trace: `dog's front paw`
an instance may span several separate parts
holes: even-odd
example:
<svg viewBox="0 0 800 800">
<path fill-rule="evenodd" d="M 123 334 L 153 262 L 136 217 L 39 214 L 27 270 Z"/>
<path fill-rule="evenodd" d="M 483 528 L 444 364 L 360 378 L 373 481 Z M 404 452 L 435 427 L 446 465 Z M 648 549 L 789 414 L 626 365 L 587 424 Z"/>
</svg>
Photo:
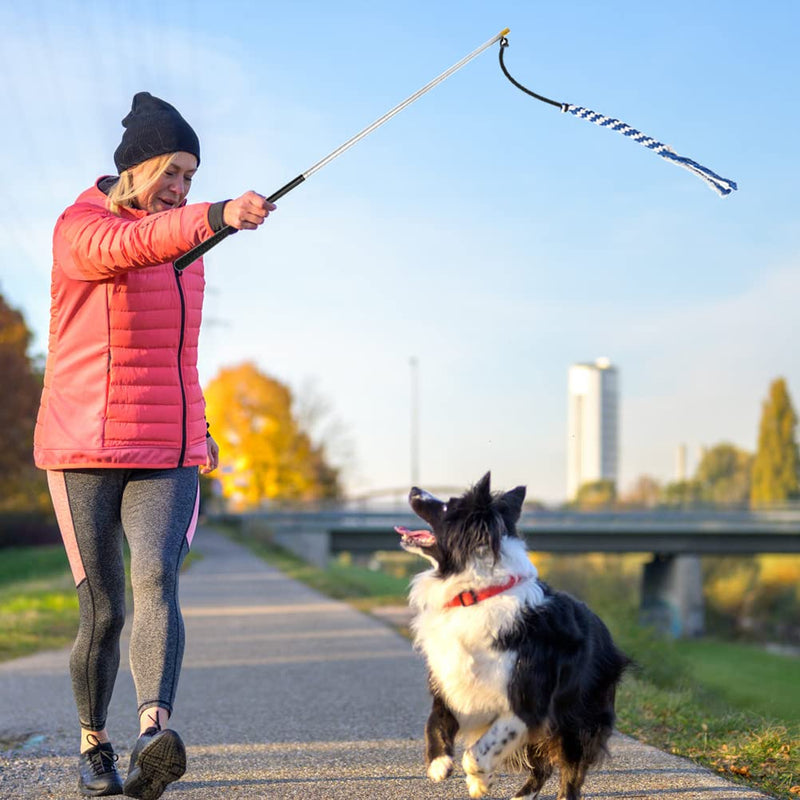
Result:
<svg viewBox="0 0 800 800">
<path fill-rule="evenodd" d="M 482 775 L 480 776 L 469 774 L 465 778 L 469 794 L 471 798 L 481 798 L 488 794 L 493 779 L 493 775 Z"/>
<path fill-rule="evenodd" d="M 489 766 L 485 763 L 481 763 L 479 750 L 478 752 L 474 746 L 465 750 L 462 760 L 462 767 L 465 772 L 470 775 L 482 775 L 486 773 Z"/>
<path fill-rule="evenodd" d="M 477 760 L 474 752 L 474 748 L 469 748 L 464 754 L 462 761 L 462 766 L 466 774 L 466 784 L 471 798 L 480 798 L 487 794 L 493 781 L 493 775 L 485 771 L 480 765 Z"/>
<path fill-rule="evenodd" d="M 451 774 L 453 770 L 453 761 L 450 756 L 444 755 L 436 758 L 428 765 L 427 775 L 433 782 L 439 782 L 448 778 Z"/>
</svg>

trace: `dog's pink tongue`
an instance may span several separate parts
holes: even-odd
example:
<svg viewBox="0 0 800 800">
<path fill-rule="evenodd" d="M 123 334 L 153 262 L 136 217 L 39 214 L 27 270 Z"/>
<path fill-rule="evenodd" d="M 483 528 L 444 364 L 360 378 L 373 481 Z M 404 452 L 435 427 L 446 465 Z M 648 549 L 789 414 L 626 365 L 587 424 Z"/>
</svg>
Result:
<svg viewBox="0 0 800 800">
<path fill-rule="evenodd" d="M 427 529 L 412 531 L 402 526 L 395 526 L 394 530 L 404 538 L 422 546 L 429 546 L 435 543 L 436 540 L 434 535 Z"/>
</svg>

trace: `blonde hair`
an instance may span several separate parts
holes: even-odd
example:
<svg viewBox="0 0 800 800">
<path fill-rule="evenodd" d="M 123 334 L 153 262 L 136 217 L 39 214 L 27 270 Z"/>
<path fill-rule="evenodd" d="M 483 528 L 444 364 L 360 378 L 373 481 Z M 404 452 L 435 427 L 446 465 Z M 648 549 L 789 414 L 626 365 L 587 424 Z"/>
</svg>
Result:
<svg viewBox="0 0 800 800">
<path fill-rule="evenodd" d="M 169 153 L 153 157 L 140 164 L 121 172 L 119 179 L 109 192 L 107 196 L 107 209 L 118 216 L 123 207 L 133 207 L 133 202 L 137 196 L 155 185 L 171 164 L 176 153 Z M 136 169 L 137 174 L 133 175 Z"/>
</svg>

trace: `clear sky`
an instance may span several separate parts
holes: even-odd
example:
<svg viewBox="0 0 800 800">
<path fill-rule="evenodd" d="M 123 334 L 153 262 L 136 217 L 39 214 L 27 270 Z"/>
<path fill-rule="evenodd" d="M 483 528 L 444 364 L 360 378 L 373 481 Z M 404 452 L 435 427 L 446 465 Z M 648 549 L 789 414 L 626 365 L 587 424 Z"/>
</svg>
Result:
<svg viewBox="0 0 800 800">
<path fill-rule="evenodd" d="M 800 290 L 798 99 L 800 4 L 795 0 L 678 0 L 666 5 L 617 0 L 546 3 L 518 0 L 220 2 L 203 0 L 110 2 L 36 1 L 0 3 L 0 201 L 0 291 L 35 331 L 34 352 L 46 351 L 51 231 L 57 215 L 100 175 L 114 173 L 113 156 L 133 94 L 144 89 L 175 104 L 200 135 L 203 160 L 189 200 L 220 200 L 254 189 L 269 195 L 505 27 L 511 27 L 505 63 L 518 80 L 542 94 L 618 118 L 738 183 L 740 191 L 721 199 L 696 177 L 620 136 L 524 96 L 503 78 L 494 46 L 289 194 L 260 231 L 230 238 L 206 257 L 208 288 L 200 367 L 204 384 L 222 367 L 250 360 L 303 395 L 323 397 L 339 430 L 335 452 L 346 457 L 345 484 L 352 493 L 410 483 L 411 357 L 418 359 L 420 484 L 464 486 L 491 468 L 497 487 L 527 484 L 529 496 L 559 502 L 566 492 L 566 381 L 569 364 L 607 355 L 621 372 L 621 490 L 641 474 L 673 479 L 676 450 L 729 441 L 752 451 L 769 382 L 784 375 L 797 408 L 800 398 L 797 307 Z"/>
</svg>

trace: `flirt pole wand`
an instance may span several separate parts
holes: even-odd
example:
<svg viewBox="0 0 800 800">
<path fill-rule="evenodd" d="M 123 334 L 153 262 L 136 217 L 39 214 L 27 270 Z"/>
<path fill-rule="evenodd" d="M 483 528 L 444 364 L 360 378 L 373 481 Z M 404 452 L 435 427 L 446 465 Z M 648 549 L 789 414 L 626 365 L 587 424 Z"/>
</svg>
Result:
<svg viewBox="0 0 800 800">
<path fill-rule="evenodd" d="M 505 37 L 511 29 L 506 28 L 424 86 L 329 154 L 268 197 L 267 201 L 274 202 L 298 186 L 308 178 L 408 106 L 457 71 L 482 52 Z M 181 272 L 192 263 L 228 236 L 236 232 L 236 228 L 227 225 L 211 237 L 174 261 L 175 271 Z"/>
</svg>

